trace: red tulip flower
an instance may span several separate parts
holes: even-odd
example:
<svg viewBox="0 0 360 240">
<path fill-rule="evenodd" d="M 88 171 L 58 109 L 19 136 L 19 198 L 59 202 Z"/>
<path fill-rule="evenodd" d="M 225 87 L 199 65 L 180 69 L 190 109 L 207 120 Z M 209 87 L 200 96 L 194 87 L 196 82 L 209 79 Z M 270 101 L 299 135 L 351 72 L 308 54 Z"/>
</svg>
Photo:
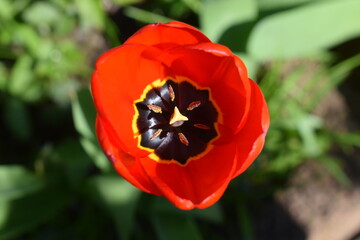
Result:
<svg viewBox="0 0 360 240">
<path fill-rule="evenodd" d="M 145 26 L 128 39 L 122 46 L 112 49 L 99 58 L 92 79 L 91 87 L 97 111 L 96 129 L 98 138 L 102 148 L 118 173 L 135 186 L 148 193 L 164 196 L 180 209 L 206 208 L 218 201 L 231 180 L 247 169 L 263 148 L 265 136 L 269 126 L 269 117 L 267 105 L 259 88 L 248 76 L 245 64 L 226 47 L 212 42 L 198 30 L 182 22 L 171 22 L 166 24 L 153 24 Z"/>
</svg>

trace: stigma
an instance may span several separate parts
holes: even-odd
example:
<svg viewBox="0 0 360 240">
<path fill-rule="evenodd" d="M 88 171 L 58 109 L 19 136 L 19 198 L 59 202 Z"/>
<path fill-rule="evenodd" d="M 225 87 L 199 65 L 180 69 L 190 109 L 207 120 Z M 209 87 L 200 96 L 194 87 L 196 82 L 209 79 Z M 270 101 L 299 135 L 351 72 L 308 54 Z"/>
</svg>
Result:
<svg viewBox="0 0 360 240">
<path fill-rule="evenodd" d="M 170 119 L 170 120 L 169 124 L 174 127 L 178 127 L 182 125 L 185 122 L 183 121 L 188 121 L 189 119 L 185 116 L 181 114 L 177 106 L 175 106 L 174 111 Z"/>
</svg>

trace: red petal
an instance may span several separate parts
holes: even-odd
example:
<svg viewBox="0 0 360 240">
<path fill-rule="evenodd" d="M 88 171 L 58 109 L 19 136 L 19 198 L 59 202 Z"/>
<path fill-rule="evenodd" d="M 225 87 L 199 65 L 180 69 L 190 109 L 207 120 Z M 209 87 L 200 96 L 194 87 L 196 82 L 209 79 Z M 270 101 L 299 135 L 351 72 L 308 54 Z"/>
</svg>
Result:
<svg viewBox="0 0 360 240">
<path fill-rule="evenodd" d="M 159 191 L 145 172 L 139 160 L 128 154 L 127 154 L 121 150 L 116 139 L 115 139 L 113 134 L 108 132 L 110 126 L 103 120 L 98 116 L 96 123 L 96 128 L 97 134 L 100 144 L 106 155 L 112 163 L 117 172 L 133 185 L 146 192 L 158 195 L 160 195 Z"/>
<path fill-rule="evenodd" d="M 185 166 L 181 166 L 175 163 L 165 164 L 157 164 L 154 160 L 147 158 L 141 160 L 147 173 L 162 192 L 164 196 L 170 200 L 173 204 L 182 209 L 205 208 L 215 203 L 221 197 L 232 178 L 235 165 L 236 151 L 236 145 L 232 143 L 226 145 L 216 146 L 207 154 L 199 159 L 196 159 L 190 162 Z"/>
<path fill-rule="evenodd" d="M 222 113 L 222 120 L 223 124 L 230 128 L 232 133 L 238 132 L 246 121 L 250 105 L 250 82 L 247 76 L 247 72 L 246 68 L 240 59 L 231 53 L 229 49 L 221 45 L 210 43 L 204 43 L 200 44 L 174 48 L 157 57 L 172 71 L 172 75 L 184 77 L 189 79 L 201 86 L 210 88 L 212 97 Z"/>
<path fill-rule="evenodd" d="M 124 45 L 124 46 L 114 49 L 103 55 L 97 62 L 96 71 L 93 75 L 92 82 L 92 91 L 96 107 L 102 118 L 107 120 L 114 130 L 114 132 L 124 144 L 121 146 L 122 150 L 133 155 L 146 156 L 149 152 L 138 149 L 137 144 L 137 138 L 134 138 L 132 123 L 135 112 L 133 104 L 135 100 L 139 99 L 146 86 L 157 79 L 163 79 L 167 74 L 165 69 L 159 62 L 151 61 L 148 57 L 152 54 L 156 54 L 156 49 L 150 52 L 149 47 L 141 45 Z M 144 52 L 146 52 L 147 57 L 143 57 Z"/>
<path fill-rule="evenodd" d="M 247 169 L 255 159 L 260 153 L 263 147 L 265 139 L 266 134 L 269 127 L 270 122 L 268 108 L 264 98 L 259 88 L 255 82 L 251 81 L 251 107 L 247 121 L 241 131 L 237 135 L 235 141 L 237 142 L 238 154 L 238 163 L 233 177 L 237 176 Z"/>
<path fill-rule="evenodd" d="M 159 44 L 163 46 L 167 43 L 171 43 L 171 46 L 180 45 L 194 44 L 202 42 L 210 42 L 210 40 L 203 34 L 200 31 L 193 27 L 184 23 L 178 22 L 173 21 L 166 24 L 161 23 L 151 24 L 144 27 L 138 31 L 127 40 L 124 44 L 142 44 L 152 46 Z"/>
</svg>

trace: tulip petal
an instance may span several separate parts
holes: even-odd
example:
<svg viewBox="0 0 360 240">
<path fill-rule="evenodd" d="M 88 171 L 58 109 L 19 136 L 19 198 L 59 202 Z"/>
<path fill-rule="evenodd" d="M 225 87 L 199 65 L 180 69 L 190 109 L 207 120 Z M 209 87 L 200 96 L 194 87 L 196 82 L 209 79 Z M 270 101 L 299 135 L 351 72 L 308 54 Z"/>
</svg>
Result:
<svg viewBox="0 0 360 240">
<path fill-rule="evenodd" d="M 237 176 L 247 169 L 255 159 L 260 153 L 263 147 L 265 139 L 266 134 L 268 130 L 270 121 L 269 116 L 268 108 L 263 95 L 262 94 L 259 88 L 254 81 L 250 81 L 252 86 L 251 91 L 251 109 L 246 123 L 242 129 L 235 138 L 235 140 L 237 143 L 238 152 L 238 156 L 239 160 L 233 177 Z"/>
<path fill-rule="evenodd" d="M 146 192 L 164 196 L 180 209 L 204 208 L 214 204 L 222 195 L 231 180 L 248 168 L 263 148 L 266 133 L 269 127 L 269 115 L 266 103 L 258 86 L 248 78 L 245 64 L 226 47 L 212 42 L 198 30 L 186 24 L 174 21 L 167 24 L 150 24 L 138 31 L 121 46 L 105 53 L 97 62 L 91 85 L 95 104 L 98 112 L 96 126 L 97 135 L 102 148 L 118 173 L 135 186 Z M 167 155 L 172 146 L 164 145 L 160 148 L 162 155 L 151 154 L 147 147 L 152 146 L 161 138 L 171 132 L 181 147 L 186 150 L 196 140 L 203 140 L 197 137 L 198 133 L 187 132 L 186 126 L 188 119 L 201 119 L 194 115 L 204 103 L 198 99 L 185 101 L 181 96 L 186 96 L 176 89 L 177 84 L 188 84 L 201 91 L 206 92 L 214 113 L 212 123 L 214 134 L 213 142 L 195 145 L 208 147 L 204 150 L 185 158 L 180 162 Z M 160 94 L 156 94 L 159 103 L 141 101 L 150 96 L 149 91 L 159 92 L 159 88 L 151 89 L 152 82 L 158 87 L 158 80 L 164 80 L 175 83 L 165 87 L 169 102 Z M 150 114 L 164 119 L 150 131 L 148 138 L 151 143 L 144 147 L 142 139 L 147 124 L 139 125 L 138 116 L 145 112 L 145 117 L 141 118 L 141 123 L 150 123 L 155 119 L 149 118 Z M 209 125 L 197 121 L 189 125 L 208 132 Z M 172 113 L 172 108 L 183 110 L 177 115 Z M 205 112 L 201 118 L 209 119 L 209 113 Z M 175 122 L 170 122 L 177 116 Z M 165 116 L 156 116 L 161 113 Z"/>
<path fill-rule="evenodd" d="M 100 144 L 106 155 L 112 163 L 117 172 L 128 181 L 138 188 L 146 192 L 154 194 L 159 195 L 161 194 L 150 178 L 148 176 L 143 169 L 138 159 L 126 153 L 119 148 L 118 142 L 114 137 L 112 133 L 108 131 L 110 126 L 103 120 L 98 116 L 96 122 L 96 128 L 97 134 Z"/>
<path fill-rule="evenodd" d="M 195 44 L 203 42 L 210 42 L 210 40 L 203 34 L 200 31 L 193 27 L 184 23 L 174 21 L 166 24 L 161 23 L 151 24 L 146 26 L 138 31 L 127 40 L 124 44 L 141 44 L 151 46 L 156 46 L 154 45 L 163 46 L 171 46 L 182 45 Z M 165 43 L 171 43 L 169 45 Z"/>
<path fill-rule="evenodd" d="M 125 45 L 109 52 L 101 57 L 97 62 L 96 71 L 93 75 L 92 80 L 92 92 L 95 100 L 95 104 L 98 111 L 102 118 L 106 119 L 109 124 L 111 124 L 114 131 L 123 142 L 122 150 L 132 155 L 145 156 L 150 152 L 142 150 L 137 147 L 137 140 L 134 136 L 132 127 L 132 123 L 135 112 L 134 103 L 141 95 L 146 86 L 157 79 L 162 79 L 167 75 L 166 70 L 160 63 L 141 56 L 145 51 L 149 56 L 157 51 L 150 51 L 148 46 L 141 45 Z"/>
<path fill-rule="evenodd" d="M 165 197 L 169 199 L 173 204 L 182 209 L 203 208 L 210 206 L 214 203 L 221 197 L 232 178 L 236 163 L 236 146 L 233 142 L 226 145 L 216 146 L 204 156 L 198 159 L 193 160 L 185 166 L 181 166 L 175 163 L 165 164 L 158 164 L 151 159 L 145 157 L 141 160 L 145 170 Z"/>
</svg>

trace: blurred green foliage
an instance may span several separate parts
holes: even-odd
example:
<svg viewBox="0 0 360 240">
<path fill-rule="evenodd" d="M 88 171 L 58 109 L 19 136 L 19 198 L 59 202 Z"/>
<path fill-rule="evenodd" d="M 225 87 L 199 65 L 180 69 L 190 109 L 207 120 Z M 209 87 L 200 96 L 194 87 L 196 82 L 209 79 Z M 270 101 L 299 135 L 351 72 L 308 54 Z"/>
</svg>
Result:
<svg viewBox="0 0 360 240">
<path fill-rule="evenodd" d="M 349 148 L 360 145 L 360 135 L 356 133 L 338 133 L 326 128 L 322 119 L 312 113 L 319 101 L 330 91 L 338 87 L 352 71 L 360 66 L 360 54 L 355 52 L 351 58 L 339 61 L 330 48 L 360 36 L 360 4 L 359 0 L 267 0 L 157 0 L 153 1 L 131 0 L 51 0 L 47 1 L 15 0 L 0 0 L 0 111 L 1 115 L 0 140 L 0 239 L 226 239 L 256 239 L 252 223 L 252 206 L 270 197 L 279 185 L 275 183 L 277 179 L 285 180 L 294 168 L 308 159 L 317 159 L 341 184 L 348 185 L 352 184 L 343 170 L 342 161 L 328 154 L 334 145 Z M 226 45 L 244 60 L 249 69 L 250 76 L 258 81 L 268 102 L 271 115 L 271 125 L 264 151 L 249 170 L 233 182 L 220 202 L 205 210 L 180 211 L 162 198 L 143 194 L 120 177 L 116 175 L 98 145 L 94 131 L 95 112 L 88 86 L 93 63 L 104 49 L 119 44 L 119 35 L 132 34 L 116 26 L 126 26 L 135 30 L 146 23 L 155 22 L 166 22 L 174 19 L 197 25 L 212 40 Z M 300 59 L 300 63 L 284 74 L 284 65 Z M 309 62 L 316 63 L 309 77 L 304 77 Z M 103 39 L 91 45 L 92 39 Z"/>
</svg>

